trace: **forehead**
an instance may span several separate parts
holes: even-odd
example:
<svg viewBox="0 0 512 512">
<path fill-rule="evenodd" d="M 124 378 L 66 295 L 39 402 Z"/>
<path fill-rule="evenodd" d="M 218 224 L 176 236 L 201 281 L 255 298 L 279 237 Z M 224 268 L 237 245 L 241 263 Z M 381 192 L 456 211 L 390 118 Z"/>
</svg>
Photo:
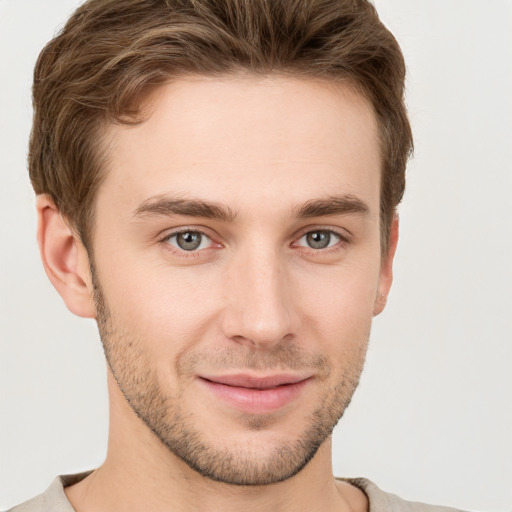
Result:
<svg viewBox="0 0 512 512">
<path fill-rule="evenodd" d="M 347 84 L 277 76 L 258 77 L 250 76 L 200 77 L 193 76 L 181 78 L 158 88 L 143 104 L 144 121 L 136 126 L 117 125 L 109 127 L 110 153 L 108 173 L 98 197 L 110 194 L 126 208 L 133 208 L 149 197 L 159 194 L 191 194 L 220 202 L 250 202 L 272 197 L 280 202 L 304 202 L 312 193 L 317 196 L 335 193 L 378 196 L 380 180 L 380 159 L 378 131 L 373 111 L 366 99 Z"/>
</svg>

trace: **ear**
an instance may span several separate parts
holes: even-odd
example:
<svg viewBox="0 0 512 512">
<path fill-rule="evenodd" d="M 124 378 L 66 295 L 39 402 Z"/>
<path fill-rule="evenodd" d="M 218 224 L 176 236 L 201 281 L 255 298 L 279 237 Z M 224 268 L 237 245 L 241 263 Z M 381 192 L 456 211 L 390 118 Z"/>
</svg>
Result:
<svg viewBox="0 0 512 512">
<path fill-rule="evenodd" d="M 382 260 L 377 293 L 374 308 L 374 316 L 376 316 L 382 312 L 386 304 L 387 299 L 393 279 L 393 263 L 398 240 L 399 228 L 398 214 L 395 214 L 391 226 L 388 252 L 384 259 Z"/>
<path fill-rule="evenodd" d="M 69 310 L 80 317 L 95 318 L 96 314 L 92 283 L 87 252 L 85 248 L 63 217 L 50 197 L 45 194 L 37 195 L 36 202 L 38 224 L 37 238 L 44 269 L 51 282 L 64 301 Z"/>
</svg>

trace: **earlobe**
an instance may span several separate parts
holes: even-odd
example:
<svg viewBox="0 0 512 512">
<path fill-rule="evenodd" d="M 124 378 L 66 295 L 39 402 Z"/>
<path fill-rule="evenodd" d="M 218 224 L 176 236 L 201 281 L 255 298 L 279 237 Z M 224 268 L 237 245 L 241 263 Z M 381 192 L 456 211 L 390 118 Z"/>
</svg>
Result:
<svg viewBox="0 0 512 512">
<path fill-rule="evenodd" d="M 87 252 L 77 236 L 71 229 L 49 196 L 45 194 L 37 195 L 36 202 L 38 225 L 37 238 L 43 265 L 46 273 L 56 290 L 60 294 L 69 310 L 80 317 L 92 318 L 96 316 Z"/>
<path fill-rule="evenodd" d="M 374 316 L 376 316 L 384 310 L 393 279 L 393 263 L 398 241 L 399 225 L 398 215 L 395 213 L 391 226 L 388 252 L 385 258 L 382 262 L 380 271 L 378 288 L 374 308 Z"/>
</svg>

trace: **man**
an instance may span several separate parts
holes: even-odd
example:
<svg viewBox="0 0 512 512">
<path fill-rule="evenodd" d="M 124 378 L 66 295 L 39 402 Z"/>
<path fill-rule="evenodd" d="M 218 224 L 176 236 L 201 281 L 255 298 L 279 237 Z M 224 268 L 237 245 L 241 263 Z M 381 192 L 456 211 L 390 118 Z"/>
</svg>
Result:
<svg viewBox="0 0 512 512">
<path fill-rule="evenodd" d="M 349 403 L 362 371 L 372 318 L 383 310 L 392 280 L 392 265 L 399 232 L 395 209 L 403 194 L 405 165 L 413 143 L 403 101 L 404 64 L 398 45 L 367 1 L 147 1 L 91 0 L 77 10 L 64 29 L 42 52 L 36 68 L 34 87 L 35 117 L 30 149 L 30 176 L 37 195 L 38 237 L 43 263 L 50 280 L 74 314 L 97 320 L 109 370 L 110 430 L 106 463 L 92 473 L 58 478 L 44 495 L 12 510 L 110 510 L 312 510 L 332 511 L 389 510 L 440 511 L 449 509 L 409 503 L 381 491 L 368 480 L 337 480 L 332 475 L 330 434 Z"/>
</svg>

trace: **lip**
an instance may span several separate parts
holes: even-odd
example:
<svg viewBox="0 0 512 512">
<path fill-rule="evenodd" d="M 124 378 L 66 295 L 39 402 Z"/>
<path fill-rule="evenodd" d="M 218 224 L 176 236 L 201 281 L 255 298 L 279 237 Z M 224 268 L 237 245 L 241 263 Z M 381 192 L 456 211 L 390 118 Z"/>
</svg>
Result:
<svg viewBox="0 0 512 512">
<path fill-rule="evenodd" d="M 274 412 L 284 407 L 298 398 L 311 380 L 311 375 L 281 374 L 262 376 L 257 376 L 246 374 L 236 374 L 232 375 L 212 376 L 199 376 L 199 382 L 220 400 L 232 407 L 246 413 L 255 414 L 262 414 Z"/>
</svg>

